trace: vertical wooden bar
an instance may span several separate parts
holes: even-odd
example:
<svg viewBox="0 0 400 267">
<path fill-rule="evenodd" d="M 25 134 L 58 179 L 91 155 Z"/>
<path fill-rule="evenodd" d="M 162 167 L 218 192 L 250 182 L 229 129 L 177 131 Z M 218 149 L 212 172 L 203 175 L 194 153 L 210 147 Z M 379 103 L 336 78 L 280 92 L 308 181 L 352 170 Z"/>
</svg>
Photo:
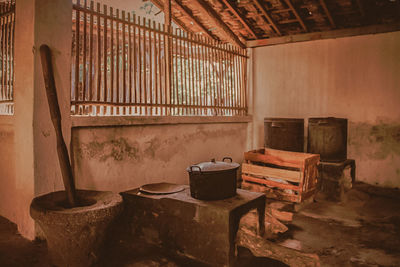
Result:
<svg viewBox="0 0 400 267">
<path fill-rule="evenodd" d="M 161 52 L 162 48 L 161 43 L 161 33 L 160 35 L 161 27 L 159 22 L 157 26 L 158 34 L 157 32 L 158 42 L 158 62 L 157 66 L 158 70 L 158 77 L 157 75 L 158 83 L 160 88 L 159 89 L 160 100 L 159 101 L 160 104 L 165 104 L 165 102 L 163 100 L 163 92 L 161 76 L 162 76 L 161 67 Z M 160 108 L 161 115 L 166 115 L 165 105 Z"/>
<path fill-rule="evenodd" d="M 4 89 L 5 95 L 6 97 L 8 89 L 7 86 L 7 74 L 6 76 L 7 70 L 8 52 L 8 37 L 8 19 L 5 15 L 4 18 L 4 40 L 3 38 L 4 46 L 4 52 L 3 50 L 4 58 L 4 62 L 2 72 L 2 81 L 3 79 L 2 85 Z M 4 7 L 4 12 L 6 12 L 6 7 Z"/>
<path fill-rule="evenodd" d="M 197 60 L 197 70 L 196 75 L 199 98 L 201 108 L 200 109 L 200 115 L 204 115 L 204 93 L 202 89 L 201 80 L 202 82 L 201 73 L 201 67 L 200 63 L 201 53 L 200 39 L 197 35 L 196 37 L 196 41 L 197 43 L 195 47 Z"/>
<path fill-rule="evenodd" d="M 114 75 L 115 67 L 114 50 L 115 46 L 114 45 L 114 18 L 113 9 L 114 8 L 110 7 L 110 24 L 111 22 L 110 29 L 110 35 L 111 33 L 110 42 L 110 77 L 111 81 L 110 90 L 110 103 L 116 103 L 115 95 L 116 93 L 114 89 Z M 111 115 L 113 115 L 114 111 L 114 105 L 111 105 L 110 108 Z"/>
<path fill-rule="evenodd" d="M 0 81 L 1 97 L 2 101 L 6 97 L 7 93 L 3 84 L 4 74 L 4 33 L 4 29 L 5 19 L 4 17 L 0 17 L 1 29 L 1 43 L 0 47 L 1 51 L 1 69 L 0 76 L 1 74 Z M 4 11 L 4 6 L 0 6 L 0 12 L 3 13 Z"/>
<path fill-rule="evenodd" d="M 183 48 L 183 42 L 181 38 L 182 38 L 182 32 L 183 31 L 179 30 L 179 38 L 180 36 L 179 43 L 179 47 L 180 61 L 181 81 L 180 102 L 181 107 L 182 107 L 179 115 L 183 115 L 184 111 L 183 107 L 184 103 L 184 93 L 185 89 L 184 87 L 185 83 L 184 78 L 183 57 L 184 53 Z"/>
<path fill-rule="evenodd" d="M 207 80 L 209 85 L 209 89 L 210 99 L 209 106 L 212 107 L 214 107 L 214 103 L 215 97 L 213 88 L 211 67 L 212 65 L 212 56 L 211 51 L 209 45 L 210 44 L 209 39 L 205 38 L 204 39 L 206 44 L 205 49 L 205 57 L 207 61 L 206 63 L 207 72 L 208 76 Z M 209 114 L 209 115 L 213 115 L 210 112 L 213 109 L 209 108 Z"/>
<path fill-rule="evenodd" d="M 87 12 L 86 14 L 87 8 L 87 0 L 84 0 L 84 7 L 85 11 L 82 12 L 84 17 L 83 22 L 83 52 L 82 69 L 83 83 L 82 90 L 83 88 L 82 95 L 82 101 L 88 100 L 87 99 L 87 50 Z M 86 105 L 84 105 L 83 108 L 83 112 L 86 113 Z"/>
<path fill-rule="evenodd" d="M 153 80 L 152 73 L 153 75 L 152 52 L 152 36 L 151 25 L 151 21 L 149 18 L 148 22 L 148 26 L 150 30 L 148 31 L 148 35 L 149 55 L 149 91 L 150 109 L 150 115 L 152 115 L 153 111 L 153 98 L 152 100 L 153 94 Z"/>
<path fill-rule="evenodd" d="M 159 103 L 163 105 L 160 108 L 160 115 L 165 115 L 165 108 L 163 94 L 162 77 L 161 79 L 162 74 L 161 63 L 162 65 L 162 60 L 161 56 L 162 52 L 162 43 L 161 38 L 162 40 L 162 34 L 160 33 L 161 29 L 161 26 L 159 22 L 157 25 L 157 34 L 158 44 L 157 42 L 158 49 L 157 47 L 158 53 L 158 65 L 157 63 L 158 74 L 157 78 L 159 86 Z"/>
<path fill-rule="evenodd" d="M 226 63 L 225 65 L 227 69 L 227 73 L 228 85 L 226 92 L 227 102 L 227 106 L 229 107 L 228 112 L 229 115 L 233 115 L 232 112 L 232 95 L 233 97 L 232 91 L 233 85 L 232 81 L 233 77 L 232 68 L 231 69 L 232 63 L 231 65 L 232 60 L 231 56 L 232 52 L 230 46 L 228 45 L 226 45 L 227 49 L 226 54 L 227 58 L 226 59 Z"/>
<path fill-rule="evenodd" d="M 74 102 L 75 100 L 74 109 L 74 114 L 77 114 L 78 105 L 77 105 L 79 90 L 78 92 L 79 82 L 79 56 L 80 52 L 79 49 L 79 45 L 80 23 L 80 14 L 79 10 L 76 10 L 76 16 L 75 23 L 76 27 L 75 28 L 75 43 L 76 47 L 75 52 L 76 53 L 75 58 L 75 68 L 74 95 Z M 77 6 L 80 6 L 80 0 L 77 0 Z"/>
<path fill-rule="evenodd" d="M 160 115 L 159 108 L 158 104 L 160 104 L 160 102 L 158 98 L 159 97 L 158 86 L 158 66 L 158 57 L 157 40 L 157 32 L 155 31 L 153 33 L 153 40 L 152 45 L 153 43 L 154 57 L 154 96 L 155 98 L 154 103 L 156 104 L 155 107 L 155 114 L 156 114 Z M 157 30 L 156 29 L 156 24 L 154 20 L 152 26 L 153 30 Z"/>
<path fill-rule="evenodd" d="M 186 114 L 187 116 L 189 112 L 191 114 L 193 113 L 192 108 L 188 108 L 192 105 L 192 98 L 190 82 L 190 62 L 188 50 L 188 45 L 189 45 L 187 40 L 188 34 L 184 31 L 182 31 L 184 44 L 184 59 L 185 71 L 184 75 L 185 79 L 185 83 L 186 89 L 185 88 L 186 100 Z"/>
<path fill-rule="evenodd" d="M 128 46 L 128 57 L 129 55 L 128 62 L 128 70 L 129 88 L 130 94 L 128 100 L 128 101 L 131 105 L 131 108 L 127 110 L 131 116 L 134 111 L 134 110 L 132 106 L 134 94 L 133 95 L 134 89 L 132 82 L 132 74 L 133 70 L 132 65 L 132 27 L 131 22 L 132 24 L 130 12 L 129 11 L 127 15 L 128 23 L 128 39 L 129 37 Z"/>
<path fill-rule="evenodd" d="M 116 26 L 116 30 L 115 28 L 116 34 L 116 53 L 115 55 L 116 59 L 115 63 L 116 75 L 116 101 L 117 105 L 116 110 L 117 114 L 121 113 L 120 112 L 120 106 L 118 105 L 121 101 L 120 82 L 120 38 L 119 31 L 120 33 L 119 25 L 120 27 L 119 19 L 120 21 L 119 13 L 119 9 L 117 9 L 116 12 L 116 20 L 115 18 Z"/>
<path fill-rule="evenodd" d="M 165 44 L 165 82 L 166 92 L 168 92 L 167 97 L 166 99 L 168 104 L 171 104 L 171 50 L 171 36 L 172 32 L 171 21 L 171 0 L 165 0 L 164 3 L 164 11 L 165 25 L 167 32 L 166 39 L 164 40 Z M 170 115 L 171 111 L 171 107 L 168 110 L 168 115 Z"/>
<path fill-rule="evenodd" d="M 194 57 L 193 42 L 192 44 L 193 38 L 194 40 L 193 34 L 189 33 L 188 37 L 189 41 L 188 42 L 188 46 L 190 43 L 190 57 L 189 55 L 190 63 L 190 72 L 192 88 L 192 99 L 191 104 L 194 105 L 198 105 L 197 91 L 195 87 L 194 78 L 195 71 L 194 66 L 193 59 L 194 61 Z M 199 114 L 198 109 L 199 108 L 195 108 L 193 109 L 195 114 Z"/>
<path fill-rule="evenodd" d="M 174 55 L 175 60 L 174 65 L 174 70 L 173 74 L 175 82 L 175 84 L 173 92 L 174 92 L 173 97 L 173 104 L 175 108 L 174 109 L 174 115 L 176 115 L 179 110 L 180 109 L 176 109 L 176 105 L 179 103 L 178 96 L 179 89 L 179 85 L 178 78 L 179 80 L 178 69 L 178 38 L 177 40 L 178 33 L 178 29 L 175 29 L 175 40 L 174 51 L 175 57 Z"/>
<path fill-rule="evenodd" d="M 202 87 L 204 99 L 203 102 L 203 106 L 206 107 L 208 106 L 208 97 L 207 82 L 208 84 L 207 74 L 205 66 L 205 46 L 204 44 L 205 42 L 203 37 L 199 37 L 199 41 L 203 44 L 199 46 L 201 56 L 200 58 L 200 62 L 202 71 L 202 75 L 200 77 L 200 82 Z M 205 108 L 204 111 L 204 115 L 207 115 L 208 108 Z"/>
<path fill-rule="evenodd" d="M 218 49 L 214 49 L 216 57 L 216 61 L 218 65 L 217 70 L 218 75 L 216 75 L 218 88 L 218 93 L 217 91 L 218 98 L 219 114 L 222 115 L 223 115 L 224 109 L 223 110 L 224 102 L 224 98 L 223 94 L 224 86 L 223 74 L 222 61 L 222 52 Z M 219 47 L 223 45 L 221 45 L 215 42 L 214 41 L 214 45 Z"/>
<path fill-rule="evenodd" d="M 6 16 L 4 16 L 4 40 L 3 38 L 4 46 L 4 53 L 3 51 L 4 57 L 4 63 L 2 71 L 3 81 L 3 87 L 5 91 L 5 95 L 9 94 L 8 93 L 7 79 L 8 63 L 8 21 L 8 17 Z M 6 12 L 6 8 L 4 6 L 4 12 Z"/>
<path fill-rule="evenodd" d="M 143 89 L 142 82 L 142 60 L 141 41 L 142 38 L 141 35 L 142 30 L 139 26 L 138 29 L 138 58 L 139 56 L 138 69 L 139 67 L 138 73 L 139 87 L 138 85 L 139 95 L 139 114 L 142 114 L 142 93 Z M 138 23 L 140 27 L 140 16 L 138 16 Z"/>
<path fill-rule="evenodd" d="M 126 62 L 127 64 L 126 55 L 127 57 L 126 50 L 126 26 L 125 22 L 126 20 L 125 15 L 125 11 L 122 11 L 122 32 L 121 30 L 122 38 L 122 53 L 123 73 L 122 78 L 123 82 L 122 86 L 123 92 L 123 100 L 122 102 L 126 104 L 127 102 L 127 98 L 126 79 L 126 69 L 127 71 Z M 125 106 L 122 108 L 124 116 L 126 113 L 126 107 L 127 106 Z"/>
<path fill-rule="evenodd" d="M 234 63 L 233 71 L 235 75 L 235 80 L 234 78 L 235 83 L 235 87 L 234 94 L 235 92 L 234 103 L 234 107 L 237 108 L 238 108 L 238 103 L 240 103 L 239 92 L 238 79 L 239 75 L 239 71 L 237 67 L 237 61 L 238 57 L 235 53 L 233 56 L 233 65 Z M 235 110 L 235 115 L 236 115 L 240 114 L 237 112 L 240 110 L 236 109 Z M 238 51 L 235 46 L 234 48 L 234 52 L 237 53 Z"/>
<path fill-rule="evenodd" d="M 144 94 L 145 114 L 146 116 L 148 112 L 148 108 L 147 89 L 147 52 L 146 37 L 147 33 L 146 28 L 146 20 L 143 16 L 143 63 L 144 71 L 143 76 Z"/>
<path fill-rule="evenodd" d="M 101 92 L 101 30 L 100 3 L 97 3 L 97 51 L 97 93 L 96 97 L 98 102 L 100 102 Z M 96 106 L 96 114 L 99 115 L 100 113 L 100 106 Z"/>
<path fill-rule="evenodd" d="M 133 16 L 133 59 L 133 67 L 134 73 L 133 72 L 134 83 L 134 97 L 135 109 L 135 113 L 137 113 L 137 107 L 138 107 L 137 103 L 138 103 L 137 99 L 138 95 L 137 90 L 138 86 L 137 85 L 137 77 L 138 73 L 137 66 L 137 51 L 136 32 L 136 28 L 137 30 L 136 23 L 136 17 L 134 13 Z"/>
<path fill-rule="evenodd" d="M 218 61 L 218 53 L 214 47 L 217 45 L 217 41 L 213 41 L 212 39 L 211 43 L 213 47 L 211 50 L 213 55 L 214 73 L 214 81 L 215 99 L 215 103 L 217 114 L 218 115 L 219 113 L 219 116 L 221 111 L 220 106 L 221 108 L 220 101 L 221 97 L 220 90 L 220 86 L 218 74 L 218 67 L 220 66 L 217 66 L 219 62 Z"/>
<path fill-rule="evenodd" d="M 14 6 L 14 12 L 12 13 L 11 14 L 11 24 L 12 22 L 11 31 L 11 56 L 12 58 L 10 75 L 11 83 L 11 88 L 9 94 L 9 99 L 14 100 L 14 78 L 14 46 L 15 42 L 14 41 L 15 25 L 15 3 Z"/>
<path fill-rule="evenodd" d="M 246 109 L 243 112 L 243 114 L 247 114 L 247 80 L 246 81 L 247 73 L 247 58 L 245 57 L 243 57 L 243 71 L 242 75 L 243 79 L 243 90 L 242 88 L 244 95 L 243 99 L 243 103 L 242 107 Z M 244 49 L 241 50 L 243 51 L 242 53 L 246 54 L 246 50 Z"/>
<path fill-rule="evenodd" d="M 93 20 L 94 6 L 94 2 L 90 0 L 90 17 L 89 40 L 89 48 L 90 52 L 89 57 L 89 93 L 88 97 L 89 101 L 93 101 L 93 36 L 94 38 L 93 31 L 93 26 L 94 22 Z M 93 104 L 89 105 L 89 113 L 91 114 L 93 109 Z"/>
<path fill-rule="evenodd" d="M 108 95 L 107 76 L 107 72 L 108 64 L 107 59 L 108 59 L 107 55 L 108 53 L 107 41 L 108 37 L 107 30 L 108 25 L 107 20 L 107 5 L 105 5 L 103 6 L 104 18 L 104 31 L 103 36 L 104 40 L 103 51 L 103 76 L 104 89 L 103 87 L 104 93 L 104 103 L 107 103 L 108 101 Z M 107 111 L 107 106 L 104 106 L 103 116 L 104 115 L 106 115 Z"/>
</svg>

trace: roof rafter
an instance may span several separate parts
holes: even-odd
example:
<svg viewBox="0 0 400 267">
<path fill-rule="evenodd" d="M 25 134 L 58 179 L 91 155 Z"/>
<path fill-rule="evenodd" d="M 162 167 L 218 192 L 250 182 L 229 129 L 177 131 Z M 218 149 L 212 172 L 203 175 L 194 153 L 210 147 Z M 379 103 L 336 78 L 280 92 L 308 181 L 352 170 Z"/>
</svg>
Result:
<svg viewBox="0 0 400 267">
<path fill-rule="evenodd" d="M 254 0 L 254 2 L 258 8 L 267 20 L 270 25 L 271 23 L 271 25 L 279 36 L 283 35 L 282 34 L 276 24 L 268 13 L 264 6 L 261 4 L 259 0 Z"/>
<path fill-rule="evenodd" d="M 183 22 L 171 14 L 171 17 L 174 22 L 180 27 L 184 30 L 188 32 L 192 32 L 192 33 L 194 32 L 187 27 L 185 25 Z M 164 5 L 158 0 L 151 0 L 152 3 L 157 6 L 160 10 L 164 12 Z"/>
<path fill-rule="evenodd" d="M 171 1 L 175 3 L 175 5 L 179 11 L 183 13 L 185 16 L 190 17 L 194 24 L 201 29 L 203 33 L 204 33 L 210 38 L 215 40 L 216 38 L 210 34 L 206 27 L 202 24 L 192 15 L 189 12 L 183 5 L 176 0 L 173 0 Z"/>
<path fill-rule="evenodd" d="M 319 0 L 320 3 L 324 10 L 324 11 L 326 14 L 333 28 L 336 28 L 336 25 L 330 12 L 326 4 L 325 0 Z"/>
<path fill-rule="evenodd" d="M 304 31 L 308 32 L 308 30 L 302 19 L 299 15 L 297 11 L 293 5 L 292 4 L 290 0 L 285 0 L 285 1 L 288 6 L 292 11 L 295 16 L 304 30 Z"/>
<path fill-rule="evenodd" d="M 198 8 L 200 12 L 207 16 L 212 22 L 215 26 L 221 30 L 226 39 L 242 48 L 246 48 L 246 46 L 241 41 L 230 29 L 222 20 L 216 12 L 203 0 L 192 0 L 190 3 Z"/>
<path fill-rule="evenodd" d="M 230 0 L 221 0 L 228 8 L 239 20 L 242 24 L 253 37 L 253 38 L 257 39 L 257 37 L 254 31 L 245 20 L 244 18 L 235 8 L 229 1 Z"/>
</svg>

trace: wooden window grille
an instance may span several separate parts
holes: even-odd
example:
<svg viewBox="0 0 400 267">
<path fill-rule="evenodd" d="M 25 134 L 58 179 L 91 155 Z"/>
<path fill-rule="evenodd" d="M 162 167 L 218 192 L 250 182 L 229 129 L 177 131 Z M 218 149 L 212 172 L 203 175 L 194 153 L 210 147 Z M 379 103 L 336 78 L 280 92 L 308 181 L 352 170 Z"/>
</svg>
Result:
<svg viewBox="0 0 400 267">
<path fill-rule="evenodd" d="M 218 115 L 222 116 L 247 115 L 246 87 L 247 57 L 246 50 L 212 40 L 176 29 L 168 29 L 162 24 L 143 18 L 137 17 L 133 14 L 91 1 L 73 0 L 73 19 L 71 111 L 73 115 L 113 115 L 178 116 L 182 115 L 211 116 Z M 171 75 L 168 80 L 167 73 Z"/>
<path fill-rule="evenodd" d="M 14 89 L 14 39 L 15 17 L 15 1 L 9 2 L 1 2 L 0 5 L 0 115 L 12 115 L 14 111 L 13 91 Z"/>
</svg>

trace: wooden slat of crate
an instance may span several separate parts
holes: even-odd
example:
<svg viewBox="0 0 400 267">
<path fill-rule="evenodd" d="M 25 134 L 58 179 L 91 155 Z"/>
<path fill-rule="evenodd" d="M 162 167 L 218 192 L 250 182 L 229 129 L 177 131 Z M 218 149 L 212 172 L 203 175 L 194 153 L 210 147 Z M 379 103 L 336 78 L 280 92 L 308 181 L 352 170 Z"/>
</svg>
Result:
<svg viewBox="0 0 400 267">
<path fill-rule="evenodd" d="M 249 190 L 255 192 L 260 192 L 265 194 L 267 198 L 270 198 L 279 200 L 292 202 L 299 203 L 302 201 L 301 195 L 291 194 L 285 193 L 279 190 L 275 190 L 272 188 L 268 187 L 264 185 L 260 185 L 260 184 L 243 181 L 242 184 L 242 189 Z"/>
<path fill-rule="evenodd" d="M 259 176 L 275 178 L 298 183 L 300 182 L 302 177 L 300 171 L 295 171 L 276 168 L 267 167 L 265 166 L 260 166 L 246 163 L 242 163 L 242 173 Z"/>
<path fill-rule="evenodd" d="M 258 178 L 242 174 L 242 178 L 244 181 L 248 181 L 260 184 L 266 185 L 272 187 L 277 187 L 283 189 L 288 189 L 292 190 L 299 191 L 299 186 L 294 185 L 290 184 L 285 184 L 274 181 L 261 178 Z"/>
</svg>

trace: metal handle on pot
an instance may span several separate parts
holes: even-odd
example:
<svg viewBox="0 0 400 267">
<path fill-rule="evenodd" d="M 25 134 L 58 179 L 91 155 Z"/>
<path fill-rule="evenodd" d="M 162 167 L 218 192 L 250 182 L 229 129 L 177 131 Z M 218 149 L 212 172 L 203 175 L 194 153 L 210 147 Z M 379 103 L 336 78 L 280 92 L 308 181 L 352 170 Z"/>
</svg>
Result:
<svg viewBox="0 0 400 267">
<path fill-rule="evenodd" d="M 224 159 L 229 159 L 230 161 L 231 162 L 232 162 L 232 158 L 230 157 L 225 157 L 221 160 L 224 161 L 226 160 Z"/>
<path fill-rule="evenodd" d="M 193 171 L 194 173 L 193 168 L 197 167 L 198 168 L 198 172 L 201 173 L 202 172 L 200 167 L 196 165 L 192 165 L 191 167 L 190 165 L 190 170 L 192 173 Z"/>
</svg>

